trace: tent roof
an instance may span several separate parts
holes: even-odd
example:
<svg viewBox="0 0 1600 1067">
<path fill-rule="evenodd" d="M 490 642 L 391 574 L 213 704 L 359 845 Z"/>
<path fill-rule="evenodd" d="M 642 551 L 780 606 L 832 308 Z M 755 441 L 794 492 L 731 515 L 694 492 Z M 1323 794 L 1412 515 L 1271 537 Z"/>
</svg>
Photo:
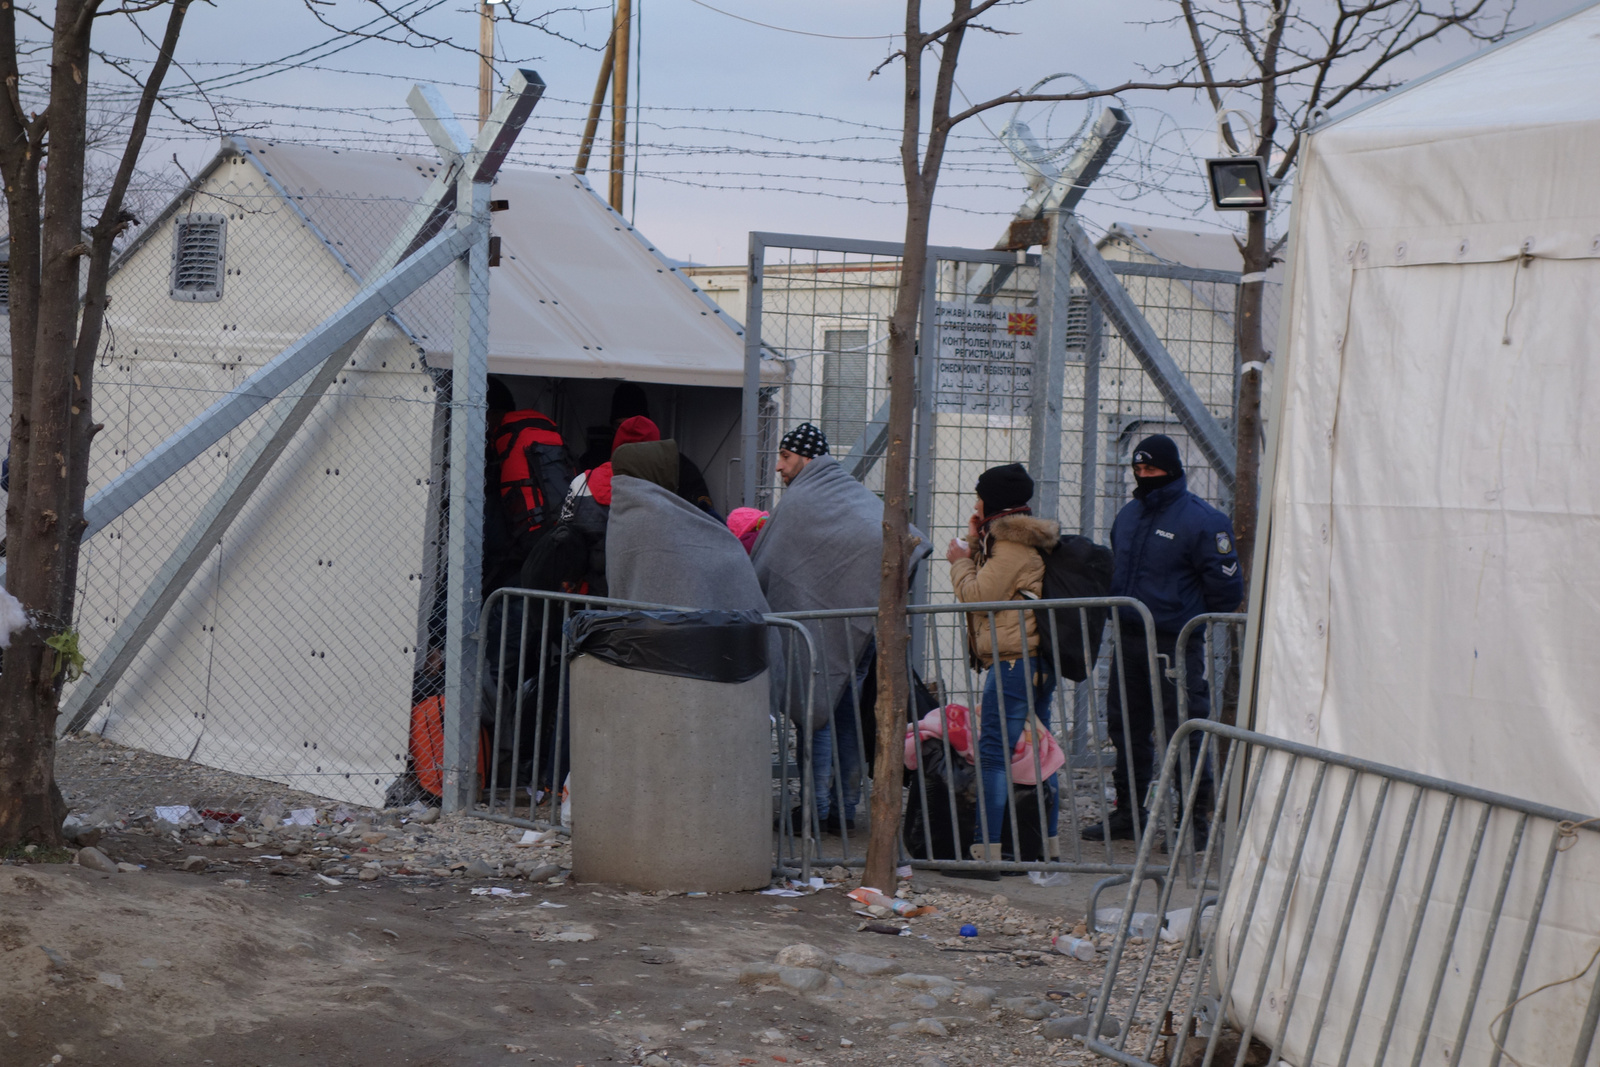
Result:
<svg viewBox="0 0 1600 1067">
<path fill-rule="evenodd" d="M 1219 232 L 1197 232 L 1119 222 L 1112 225 L 1104 238 L 1105 242 L 1119 240 L 1135 246 L 1161 262 L 1205 269 L 1242 271 L 1241 255 L 1231 235 Z"/>
<path fill-rule="evenodd" d="M 1239 272 L 1243 269 L 1242 255 L 1232 233 L 1194 231 L 1119 222 L 1110 227 L 1101 243 L 1120 241 L 1139 249 L 1159 262 L 1203 269 Z M 1267 271 L 1267 281 L 1282 282 L 1285 268 L 1280 260 Z"/>
<path fill-rule="evenodd" d="M 1600 2 L 1592 0 L 1583 6 L 1418 79 L 1394 91 L 1337 114 L 1313 134 L 1336 126 L 1342 129 L 1414 129 L 1430 127 L 1443 131 L 1491 127 L 1529 127 L 1593 121 L 1600 116 L 1600 71 L 1595 64 L 1595 34 L 1600 32 Z"/>
<path fill-rule="evenodd" d="M 1307 151 L 1320 157 L 1316 167 L 1301 166 L 1297 197 L 1316 184 L 1330 222 L 1356 241 L 1352 254 L 1396 265 L 1503 261 L 1527 252 L 1547 258 L 1589 257 L 1598 248 L 1588 220 L 1593 213 L 1593 175 L 1600 166 L 1600 5 L 1593 4 L 1335 118 L 1312 132 Z"/>
<path fill-rule="evenodd" d="M 506 169 L 500 171 L 493 193 L 510 207 L 493 215 L 493 231 L 501 240 L 501 262 L 491 273 L 489 365 L 492 373 L 618 379 L 657 383 L 739 387 L 744 371 L 743 331 L 636 230 L 597 196 L 582 178 L 567 172 Z M 244 151 L 356 276 L 365 276 L 442 166 L 437 158 L 332 149 L 235 138 L 223 153 Z M 426 352 L 431 366 L 449 366 L 452 334 L 453 276 L 445 271 L 400 305 L 398 317 Z"/>
</svg>

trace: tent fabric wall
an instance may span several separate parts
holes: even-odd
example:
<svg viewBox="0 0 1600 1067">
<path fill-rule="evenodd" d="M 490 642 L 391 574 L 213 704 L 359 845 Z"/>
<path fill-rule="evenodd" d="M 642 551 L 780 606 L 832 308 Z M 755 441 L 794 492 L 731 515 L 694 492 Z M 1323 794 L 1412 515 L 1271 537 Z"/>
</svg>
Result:
<svg viewBox="0 0 1600 1067">
<path fill-rule="evenodd" d="M 112 741 L 276 781 L 335 799 L 377 805 L 405 763 L 413 680 L 425 662 L 438 558 L 443 424 L 433 374 L 448 365 L 453 327 L 453 272 L 445 270 L 381 319 L 89 724 Z M 441 167 L 437 160 L 229 139 L 200 177 L 130 244 L 112 273 L 106 347 L 96 374 L 95 412 L 105 425 L 91 454 L 91 494 L 351 298 Z M 714 424 L 694 427 L 716 493 L 725 487 L 745 368 L 741 331 L 578 178 L 553 172 L 505 170 L 493 194 L 511 204 L 492 218 L 503 256 L 492 277 L 490 370 L 554 378 L 618 378 L 705 390 Z M 254 416 L 85 544 L 79 574 L 79 627 L 91 661 L 105 647 L 266 417 Z M 226 270 L 219 300 L 177 300 L 169 290 L 175 224 L 192 212 L 225 219 Z"/>
<path fill-rule="evenodd" d="M 387 785 L 404 770 L 420 596 L 427 546 L 435 389 L 420 352 L 394 322 L 380 320 L 90 723 L 90 728 L 121 744 L 264 778 L 343 801 L 381 805 Z M 360 286 L 247 160 L 239 159 L 215 167 L 184 210 L 228 214 L 228 273 L 222 299 L 209 302 L 177 301 L 168 294 L 173 216 L 158 221 L 111 276 L 106 345 L 95 374 L 95 413 L 104 426 L 91 452 L 91 494 L 353 296 Z M 78 626 L 91 661 L 110 640 L 271 410 L 270 404 L 84 544 L 79 571 Z"/>
<path fill-rule="evenodd" d="M 1600 685 L 1600 478 L 1600 353 L 1595 344 L 1600 280 L 1600 8 L 1591 7 L 1333 122 L 1309 137 L 1298 177 L 1287 346 L 1278 366 L 1282 403 L 1267 510 L 1270 527 L 1258 651 L 1255 726 L 1271 734 L 1576 811 L 1600 812 L 1600 723 L 1592 704 Z M 1559 859 L 1525 990 L 1577 971 L 1599 943 L 1600 849 L 1587 836 Z M 1543 992 L 1514 1029 L 1511 1048 L 1523 1064 L 1568 1063 L 1560 1028 L 1536 1022 L 1582 1017 L 1577 987 Z M 1264 965 L 1277 975 L 1298 945 L 1264 961 L 1236 909 L 1223 920 L 1233 942 L 1246 941 L 1237 989 L 1250 989 Z M 1308 898 L 1318 878 L 1348 879 L 1354 851 L 1339 854 L 1332 870 L 1300 869 L 1295 894 Z M 1396 897 L 1403 914 L 1415 913 L 1425 861 L 1409 860 Z M 1497 942 L 1517 943 L 1529 893 L 1512 895 Z M 1381 1019 L 1359 1025 L 1352 1062 L 1370 1062 Z M 1483 1026 L 1475 1026 L 1463 1062 L 1483 1062 L 1491 1049 Z M 1336 988 L 1328 1025 L 1349 1016 L 1351 989 Z M 1336 1062 L 1343 1033 L 1321 1039 L 1315 1063 Z M 1453 1020 L 1436 1024 L 1433 1049 L 1455 1038 Z M 1497 950 L 1489 979 L 1504 981 L 1510 962 Z M 1448 863 L 1467 847 L 1463 830 L 1445 849 Z M 1371 929 L 1375 905 L 1362 905 L 1355 920 Z M 1292 1025 L 1285 1057 L 1297 1064 L 1295 1036 L 1304 1030 Z M 1453 902 L 1454 887 L 1435 887 L 1434 899 Z M 1264 846 L 1258 839 L 1241 842 L 1248 859 Z M 1401 962 L 1387 946 L 1379 970 Z"/>
</svg>

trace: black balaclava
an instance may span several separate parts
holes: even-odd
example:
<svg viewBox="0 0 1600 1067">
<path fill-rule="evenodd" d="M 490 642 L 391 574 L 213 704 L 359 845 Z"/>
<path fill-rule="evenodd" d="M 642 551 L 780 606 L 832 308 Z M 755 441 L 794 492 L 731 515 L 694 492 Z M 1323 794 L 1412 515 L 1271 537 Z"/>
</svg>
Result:
<svg viewBox="0 0 1600 1067">
<path fill-rule="evenodd" d="M 1146 437 L 1138 443 L 1131 457 L 1131 464 L 1144 464 L 1164 470 L 1166 475 L 1151 477 L 1135 477 L 1137 485 L 1134 495 L 1139 499 L 1176 481 L 1184 475 L 1182 461 L 1177 444 L 1169 436 L 1157 434 Z"/>
</svg>

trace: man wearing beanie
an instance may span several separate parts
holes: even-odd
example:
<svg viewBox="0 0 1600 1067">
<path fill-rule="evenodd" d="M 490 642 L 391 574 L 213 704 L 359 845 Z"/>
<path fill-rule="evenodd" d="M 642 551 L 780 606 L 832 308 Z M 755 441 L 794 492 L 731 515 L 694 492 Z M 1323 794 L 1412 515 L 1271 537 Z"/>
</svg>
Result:
<svg viewBox="0 0 1600 1067">
<path fill-rule="evenodd" d="M 877 602 L 883 551 L 883 502 L 830 455 L 825 435 L 811 423 L 802 423 L 781 437 L 777 467 L 785 489 L 753 544 L 751 560 L 773 612 L 868 608 Z M 813 826 L 844 836 L 855 829 L 854 820 L 875 722 L 870 711 L 875 695 L 862 687 L 875 661 L 874 618 L 865 613 L 837 619 L 808 621 L 820 669 L 810 690 L 811 704 L 806 708 L 801 676 L 786 677 L 788 703 L 797 725 L 811 730 L 810 774 L 815 802 Z M 909 533 L 919 541 L 912 553 L 911 572 L 930 551 L 922 534 L 913 527 Z M 803 827 L 806 813 L 799 807 L 787 815 L 794 830 Z"/>
<path fill-rule="evenodd" d="M 982 693 L 977 750 L 983 806 L 975 827 L 971 855 L 978 860 L 999 861 L 1009 795 L 1007 766 L 1031 714 L 1048 730 L 1051 722 L 1050 701 L 1056 682 L 1048 654 L 1042 655 L 1033 610 L 995 612 L 972 613 L 967 616 L 968 643 L 972 655 L 988 672 Z M 1045 568 L 1041 552 L 1053 548 L 1059 539 L 1059 524 L 1032 516 L 1028 504 L 1033 494 L 1034 482 L 1020 463 L 1014 463 L 985 470 L 976 483 L 976 507 L 969 521 L 967 544 L 952 539 L 947 552 L 956 599 L 963 603 L 999 602 L 1041 596 Z M 1057 838 L 1058 792 L 1053 775 L 1048 780 L 1048 858 L 1061 855 Z"/>
<path fill-rule="evenodd" d="M 1187 489 L 1181 454 L 1172 438 L 1157 433 L 1138 442 L 1130 459 L 1137 488 L 1112 525 L 1111 540 L 1114 558 L 1111 595 L 1132 597 L 1144 603 L 1153 615 L 1158 655 L 1175 664 L 1177 634 L 1197 614 L 1237 611 L 1243 595 L 1243 581 L 1229 517 Z M 1146 638 L 1142 620 L 1135 612 L 1120 612 L 1127 701 L 1125 731 L 1121 687 L 1113 684 L 1108 693 L 1108 733 L 1118 753 L 1115 768 L 1116 806 L 1108 825 L 1094 824 L 1083 830 L 1084 839 L 1135 839 L 1147 815 L 1137 810 L 1165 753 L 1156 751 Z M 1207 718 L 1210 708 L 1204 676 L 1203 641 L 1198 633 L 1185 652 L 1190 718 Z M 1203 840 L 1211 803 L 1209 769 L 1199 768 L 1203 778 L 1196 797 L 1195 829 L 1197 842 Z M 1160 678 L 1165 736 L 1169 739 L 1177 729 L 1177 693 L 1172 679 Z M 1202 734 L 1192 735 L 1193 753 L 1198 756 Z"/>
<path fill-rule="evenodd" d="M 803 422 L 787 433 L 780 440 L 776 469 L 785 486 L 789 485 L 813 459 L 829 454 L 828 442 L 820 429 L 808 422 Z"/>
</svg>

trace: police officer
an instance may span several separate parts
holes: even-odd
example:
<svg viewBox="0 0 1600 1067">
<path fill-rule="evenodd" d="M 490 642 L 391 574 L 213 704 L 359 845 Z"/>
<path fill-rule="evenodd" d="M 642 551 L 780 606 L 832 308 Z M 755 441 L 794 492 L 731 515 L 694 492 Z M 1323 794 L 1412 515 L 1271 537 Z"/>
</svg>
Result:
<svg viewBox="0 0 1600 1067">
<path fill-rule="evenodd" d="M 1237 610 L 1243 595 L 1243 581 L 1229 517 L 1188 490 L 1179 450 L 1173 439 L 1157 433 L 1140 441 L 1131 456 L 1136 487 L 1131 501 L 1119 513 L 1110 532 L 1114 557 L 1111 595 L 1140 599 L 1153 615 L 1159 668 L 1174 665 L 1177 635 L 1187 622 L 1199 614 Z M 1092 824 L 1081 833 L 1088 840 L 1133 839 L 1136 835 L 1133 803 L 1142 801 L 1165 753 L 1156 751 L 1148 651 L 1142 619 L 1136 612 L 1121 613 L 1127 704 L 1126 731 L 1122 711 L 1122 687 L 1111 685 L 1108 700 L 1108 733 L 1118 752 L 1115 769 L 1116 807 L 1107 825 Z M 1204 642 L 1198 633 L 1185 651 L 1189 717 L 1207 718 L 1210 706 L 1204 679 Z M 1175 684 L 1162 674 L 1161 687 L 1165 737 L 1170 738 L 1178 727 Z M 1204 836 L 1204 817 L 1209 807 L 1208 781 L 1203 781 L 1197 796 L 1195 823 L 1197 839 Z"/>
</svg>

